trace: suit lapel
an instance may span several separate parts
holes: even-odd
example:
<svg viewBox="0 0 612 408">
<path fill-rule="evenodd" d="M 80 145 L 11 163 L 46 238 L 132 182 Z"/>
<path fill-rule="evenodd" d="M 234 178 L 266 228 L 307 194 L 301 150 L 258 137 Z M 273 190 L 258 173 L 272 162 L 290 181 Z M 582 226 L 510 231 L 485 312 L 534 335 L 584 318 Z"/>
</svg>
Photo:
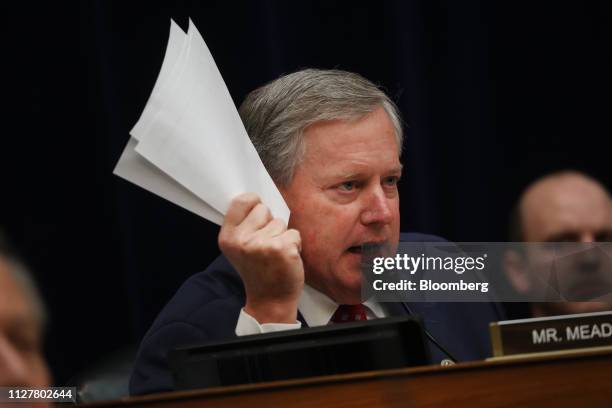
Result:
<svg viewBox="0 0 612 408">
<path fill-rule="evenodd" d="M 390 317 L 403 316 L 407 314 L 407 312 L 404 307 L 403 307 L 401 302 L 386 302 L 388 303 L 383 303 L 383 306 L 389 318 Z"/>
</svg>

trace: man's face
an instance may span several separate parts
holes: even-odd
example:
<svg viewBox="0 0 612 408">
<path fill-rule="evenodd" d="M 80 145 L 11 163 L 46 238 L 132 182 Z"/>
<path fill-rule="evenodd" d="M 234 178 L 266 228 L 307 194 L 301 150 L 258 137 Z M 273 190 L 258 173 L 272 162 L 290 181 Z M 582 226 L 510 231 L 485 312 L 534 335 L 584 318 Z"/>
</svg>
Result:
<svg viewBox="0 0 612 408">
<path fill-rule="evenodd" d="M 612 241 L 612 205 L 608 196 L 602 188 L 592 181 L 577 175 L 568 175 L 536 184 L 525 196 L 521 209 L 525 240 L 535 242 L 580 242 L 584 243 Z M 560 246 L 556 251 L 555 271 L 561 293 L 571 299 L 592 299 L 605 294 L 612 286 L 612 273 L 609 256 L 597 249 L 585 251 L 569 256 L 558 257 L 563 248 L 571 249 L 571 244 Z M 544 314 L 559 314 L 578 313 L 611 309 L 612 304 L 604 302 L 560 302 L 558 303 L 543 303 L 535 306 Z M 531 265 L 538 265 L 538 259 L 547 259 L 551 254 L 544 250 L 539 251 L 535 245 L 529 252 Z M 542 277 L 551 271 L 550 263 L 542 262 Z M 532 286 L 538 285 L 534 278 Z M 539 270 L 535 266 L 534 273 Z"/>
<path fill-rule="evenodd" d="M 0 386 L 21 386 L 44 387 L 49 385 L 49 374 L 41 352 L 41 330 L 40 323 L 36 320 L 32 306 L 21 288 L 15 281 L 8 269 L 9 265 L 0 257 Z"/>
<path fill-rule="evenodd" d="M 302 257 L 304 264 L 306 283 L 342 304 L 355 304 L 361 302 L 361 245 L 365 243 L 397 243 L 399 239 L 400 216 L 397 182 L 402 172 L 394 127 L 382 107 L 357 120 L 349 122 L 337 120 L 316 123 L 305 130 L 305 154 L 303 160 L 297 167 L 290 185 L 280 189 L 291 210 L 290 227 L 299 230 L 302 238 Z"/>
</svg>

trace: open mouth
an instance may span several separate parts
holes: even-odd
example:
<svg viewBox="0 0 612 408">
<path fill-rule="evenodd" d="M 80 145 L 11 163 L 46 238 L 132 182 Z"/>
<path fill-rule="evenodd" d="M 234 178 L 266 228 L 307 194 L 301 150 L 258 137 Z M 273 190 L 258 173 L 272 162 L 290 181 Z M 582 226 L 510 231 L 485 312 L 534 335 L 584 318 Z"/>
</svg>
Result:
<svg viewBox="0 0 612 408">
<path fill-rule="evenodd" d="M 366 242 L 361 245 L 357 245 L 349 247 L 347 251 L 354 254 L 363 254 L 365 250 L 365 252 L 371 254 L 377 253 L 383 250 L 387 246 L 385 242 Z"/>
</svg>

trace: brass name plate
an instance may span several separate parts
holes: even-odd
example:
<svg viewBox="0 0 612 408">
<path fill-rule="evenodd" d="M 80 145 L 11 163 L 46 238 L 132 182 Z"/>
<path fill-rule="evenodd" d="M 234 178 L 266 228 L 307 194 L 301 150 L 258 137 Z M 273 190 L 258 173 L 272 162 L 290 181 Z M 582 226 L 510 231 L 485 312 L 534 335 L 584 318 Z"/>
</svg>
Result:
<svg viewBox="0 0 612 408">
<path fill-rule="evenodd" d="M 600 312 L 580 314 L 495 322 L 489 324 L 494 357 L 521 354 L 606 346 L 612 345 L 612 312 Z"/>
</svg>

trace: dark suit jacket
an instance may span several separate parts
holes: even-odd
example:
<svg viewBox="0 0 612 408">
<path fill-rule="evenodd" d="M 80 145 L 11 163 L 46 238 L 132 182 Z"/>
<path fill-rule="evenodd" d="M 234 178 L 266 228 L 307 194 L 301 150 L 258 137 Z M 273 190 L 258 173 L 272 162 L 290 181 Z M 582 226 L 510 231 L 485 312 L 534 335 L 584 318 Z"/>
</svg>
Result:
<svg viewBox="0 0 612 408">
<path fill-rule="evenodd" d="M 187 280 L 161 312 L 145 336 L 140 346 L 130 381 L 130 393 L 134 395 L 173 390 L 173 381 L 166 357 L 168 352 L 175 348 L 235 337 L 235 327 L 245 300 L 245 293 L 241 279 L 225 257 L 220 256 L 204 271 L 193 276 Z M 493 303 L 409 303 L 409 310 L 421 317 L 432 336 L 460 361 L 481 359 L 490 356 L 490 344 L 488 332 L 488 322 L 501 320 L 500 309 Z M 409 233 L 401 235 L 401 241 L 422 242 L 443 241 L 436 236 Z M 407 309 L 400 303 L 385 303 L 389 315 L 406 315 Z M 437 364 L 446 357 L 435 345 L 430 344 L 432 363 Z M 298 316 L 304 327 L 306 325 L 302 317 Z"/>
</svg>

